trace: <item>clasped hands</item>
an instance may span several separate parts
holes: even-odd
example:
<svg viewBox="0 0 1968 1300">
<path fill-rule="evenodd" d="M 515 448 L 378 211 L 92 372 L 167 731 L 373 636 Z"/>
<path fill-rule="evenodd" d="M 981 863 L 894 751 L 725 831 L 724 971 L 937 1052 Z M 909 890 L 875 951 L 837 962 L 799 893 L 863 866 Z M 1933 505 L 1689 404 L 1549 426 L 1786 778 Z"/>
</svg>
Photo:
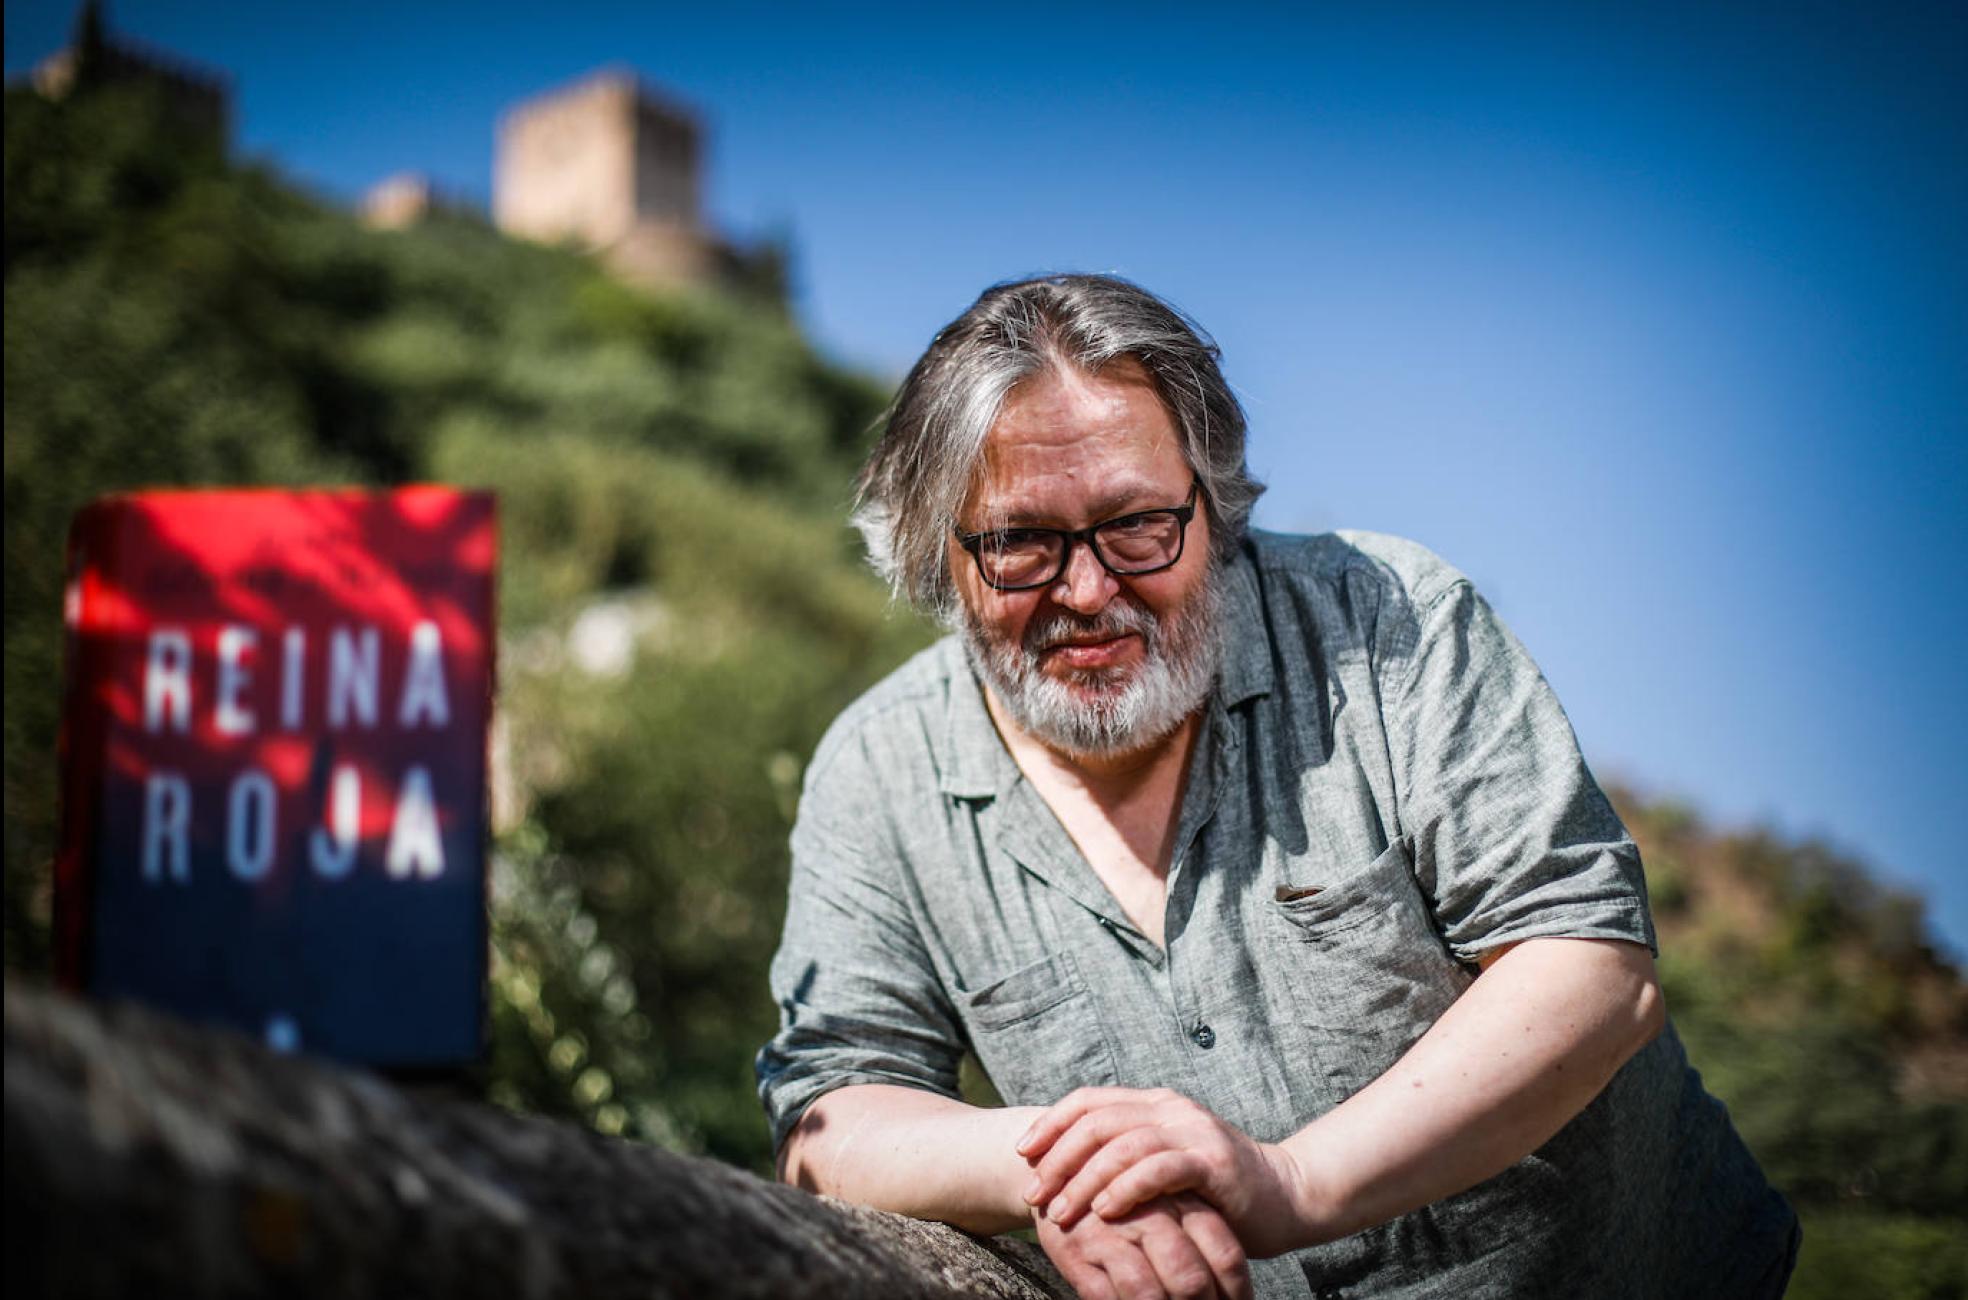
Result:
<svg viewBox="0 0 1968 1300">
<path fill-rule="evenodd" d="M 1082 1088 L 1053 1105 L 1032 1124 L 1016 1147 L 1034 1171 L 1024 1194 L 1048 1254 L 1084 1297 L 1184 1295 L 1246 1297 L 1251 1293 L 1245 1256 L 1267 1258 L 1308 1242 L 1303 1179 L 1292 1154 L 1280 1145 L 1261 1144 L 1193 1101 L 1167 1089 Z"/>
</svg>

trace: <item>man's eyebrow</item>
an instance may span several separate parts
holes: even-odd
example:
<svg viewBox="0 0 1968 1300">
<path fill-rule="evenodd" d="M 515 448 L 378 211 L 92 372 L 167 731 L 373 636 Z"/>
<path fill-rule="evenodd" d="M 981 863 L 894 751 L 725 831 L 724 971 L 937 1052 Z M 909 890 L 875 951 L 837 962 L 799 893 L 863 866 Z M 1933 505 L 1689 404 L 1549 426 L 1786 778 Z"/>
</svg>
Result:
<svg viewBox="0 0 1968 1300">
<path fill-rule="evenodd" d="M 1142 510 L 1169 508 L 1183 504 L 1181 500 L 1167 501 L 1161 500 L 1166 491 L 1158 486 L 1144 484 L 1111 492 L 1095 500 L 1087 523 L 1094 524 Z M 993 528 L 1061 528 L 1055 517 L 1024 509 L 1012 509 L 990 515 L 987 526 Z"/>
</svg>

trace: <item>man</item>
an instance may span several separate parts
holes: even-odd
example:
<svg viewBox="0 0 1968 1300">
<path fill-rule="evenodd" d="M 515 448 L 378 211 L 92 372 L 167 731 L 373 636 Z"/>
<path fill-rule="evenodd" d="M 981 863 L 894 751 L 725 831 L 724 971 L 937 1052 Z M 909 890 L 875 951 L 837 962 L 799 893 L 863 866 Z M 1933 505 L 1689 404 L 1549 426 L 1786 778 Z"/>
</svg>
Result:
<svg viewBox="0 0 1968 1300">
<path fill-rule="evenodd" d="M 811 1189 L 988 1233 L 1027 1225 L 1082 1295 L 1780 1295 L 1796 1252 L 1797 1229 L 1666 1028 L 1640 865 L 1538 670 L 1463 577 L 1417 545 L 1367 533 L 1290 538 L 1250 533 L 1243 418 L 1208 345 L 1182 317 L 1138 287 L 1109 277 L 1067 276 L 995 287 L 940 334 L 906 380 L 861 480 L 857 521 L 894 588 L 956 629 L 846 710 L 813 757 L 794 833 L 789 915 L 771 976 L 783 1023 L 757 1064 L 784 1178 Z M 976 1109 L 957 1099 L 957 1062 L 971 1048 L 1009 1106 Z"/>
</svg>

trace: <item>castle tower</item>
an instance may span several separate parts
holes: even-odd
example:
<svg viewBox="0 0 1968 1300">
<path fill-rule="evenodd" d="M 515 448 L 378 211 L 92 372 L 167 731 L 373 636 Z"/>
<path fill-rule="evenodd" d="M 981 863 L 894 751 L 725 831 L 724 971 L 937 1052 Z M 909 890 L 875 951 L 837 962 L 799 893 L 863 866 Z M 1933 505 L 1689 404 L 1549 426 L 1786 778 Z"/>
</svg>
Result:
<svg viewBox="0 0 1968 1300">
<path fill-rule="evenodd" d="M 496 226 L 504 232 L 548 242 L 568 240 L 599 254 L 620 276 L 654 286 L 707 281 L 719 273 L 723 250 L 703 227 L 700 212 L 700 128 L 689 111 L 658 98 L 631 72 L 610 69 L 519 104 L 501 117 L 497 137 L 493 213 Z"/>
</svg>

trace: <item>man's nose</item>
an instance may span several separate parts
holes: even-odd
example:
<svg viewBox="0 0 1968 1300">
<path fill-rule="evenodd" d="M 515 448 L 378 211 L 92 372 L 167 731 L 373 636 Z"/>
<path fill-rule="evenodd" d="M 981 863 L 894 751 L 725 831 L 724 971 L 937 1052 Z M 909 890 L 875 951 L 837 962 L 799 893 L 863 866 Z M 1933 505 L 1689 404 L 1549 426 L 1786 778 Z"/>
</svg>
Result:
<svg viewBox="0 0 1968 1300">
<path fill-rule="evenodd" d="M 1088 615 L 1098 613 L 1118 592 L 1119 584 L 1100 562 L 1089 544 L 1083 542 L 1073 546 L 1065 569 L 1053 586 L 1052 595 L 1056 602 L 1079 613 Z"/>
</svg>

